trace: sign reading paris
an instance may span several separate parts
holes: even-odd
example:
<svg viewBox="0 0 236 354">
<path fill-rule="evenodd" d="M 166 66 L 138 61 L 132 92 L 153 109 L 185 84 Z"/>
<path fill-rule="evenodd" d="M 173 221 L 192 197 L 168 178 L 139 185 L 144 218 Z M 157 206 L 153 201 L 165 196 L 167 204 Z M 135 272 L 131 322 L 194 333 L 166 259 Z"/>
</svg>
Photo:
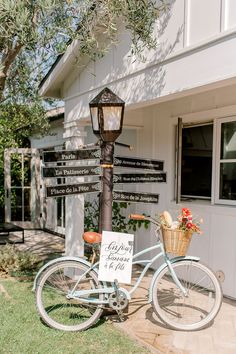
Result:
<svg viewBox="0 0 236 354">
<path fill-rule="evenodd" d="M 72 150 L 52 151 L 45 151 L 43 154 L 43 161 L 46 162 L 70 161 L 86 159 L 99 159 L 101 155 L 101 153 L 100 149 L 96 148 L 97 149 L 90 149 Z"/>
</svg>

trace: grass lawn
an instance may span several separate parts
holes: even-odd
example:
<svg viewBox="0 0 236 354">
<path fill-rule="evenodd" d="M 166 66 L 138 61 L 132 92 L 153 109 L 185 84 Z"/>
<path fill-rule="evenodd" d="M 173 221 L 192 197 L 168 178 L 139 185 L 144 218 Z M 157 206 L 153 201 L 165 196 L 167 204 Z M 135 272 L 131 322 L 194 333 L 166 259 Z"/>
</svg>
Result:
<svg viewBox="0 0 236 354">
<path fill-rule="evenodd" d="M 113 327 L 113 325 L 101 319 L 96 326 L 84 332 L 77 332 L 69 333 L 59 331 L 49 328 L 41 322 L 36 310 L 35 303 L 34 294 L 31 290 L 32 286 L 32 282 L 28 281 L 20 281 L 15 278 L 5 279 L 0 277 L 0 353 L 3 354 L 66 354 L 90 354 L 97 353 L 112 354 L 120 353 L 125 354 L 134 353 L 141 354 L 150 352 L 140 346 L 125 335 L 124 333 Z"/>
</svg>

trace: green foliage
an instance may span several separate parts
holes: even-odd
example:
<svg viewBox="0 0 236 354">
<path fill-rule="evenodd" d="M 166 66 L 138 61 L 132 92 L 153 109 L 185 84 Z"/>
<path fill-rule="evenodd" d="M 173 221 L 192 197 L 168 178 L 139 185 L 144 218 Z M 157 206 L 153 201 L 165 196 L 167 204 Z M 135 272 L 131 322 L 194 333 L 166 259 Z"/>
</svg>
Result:
<svg viewBox="0 0 236 354">
<path fill-rule="evenodd" d="M 136 231 L 143 226 L 146 229 L 148 229 L 149 223 L 148 221 L 133 220 L 129 219 L 125 216 L 125 212 L 129 204 L 123 202 L 119 203 L 113 201 L 112 214 L 112 231 L 123 232 Z M 99 210 L 98 200 L 94 200 L 93 202 L 85 202 L 85 212 L 84 225 L 85 231 L 94 231 L 98 232 Z"/>
<path fill-rule="evenodd" d="M 22 101 L 26 97 L 31 99 L 35 93 L 38 85 L 48 68 L 54 61 L 57 55 L 64 53 L 67 47 L 68 43 L 76 39 L 80 42 L 81 53 L 86 55 L 91 59 L 103 56 L 111 44 L 117 43 L 117 35 L 119 26 L 122 22 L 130 34 L 133 46 L 133 53 L 140 54 L 145 47 L 154 48 L 156 44 L 156 39 L 153 35 L 153 29 L 155 21 L 166 8 L 164 1 L 146 0 L 69 0 L 41 0 L 37 1 L 21 0 L 1 0 L 0 5 L 0 100 L 17 98 L 19 103 L 19 95 Z"/>
<path fill-rule="evenodd" d="M 39 133 L 44 134 L 48 133 L 49 124 L 45 114 L 45 112 L 40 102 L 36 101 L 31 105 L 23 105 L 11 103 L 6 102 L 0 105 L 0 207 L 4 207 L 4 150 L 8 148 L 17 147 L 28 147 L 29 145 L 28 137 L 30 137 L 35 130 Z M 14 176 L 16 179 L 21 169 L 17 168 L 17 160 L 12 165 L 12 172 L 11 176 L 14 184 Z"/>
<path fill-rule="evenodd" d="M 8 245 L 1 246 L 0 249 L 0 273 L 12 274 L 14 272 L 30 271 L 30 270 L 36 269 L 39 262 L 39 260 L 37 256 L 30 253 L 30 252 L 18 250 L 14 245 L 6 244 Z"/>
<path fill-rule="evenodd" d="M 44 111 L 47 104 L 38 97 L 38 86 L 48 69 L 54 62 L 58 55 L 63 54 L 71 41 L 78 40 L 80 44 L 80 54 L 94 60 L 104 55 L 110 46 L 116 44 L 118 40 L 118 29 L 122 23 L 129 33 L 132 41 L 132 53 L 135 59 L 141 59 L 141 54 L 144 48 L 155 48 L 156 40 L 153 35 L 153 29 L 155 21 L 166 8 L 164 1 L 146 0 L 42 0 L 36 1 L 24 0 L 0 0 L 0 7 L 0 206 L 3 205 L 3 149 L 10 147 L 20 147 L 25 146 L 26 140 L 35 129 L 46 134 L 48 126 Z M 120 217 L 119 222 L 122 228 L 123 223 Z M 77 57 L 78 63 L 81 57 Z"/>
</svg>

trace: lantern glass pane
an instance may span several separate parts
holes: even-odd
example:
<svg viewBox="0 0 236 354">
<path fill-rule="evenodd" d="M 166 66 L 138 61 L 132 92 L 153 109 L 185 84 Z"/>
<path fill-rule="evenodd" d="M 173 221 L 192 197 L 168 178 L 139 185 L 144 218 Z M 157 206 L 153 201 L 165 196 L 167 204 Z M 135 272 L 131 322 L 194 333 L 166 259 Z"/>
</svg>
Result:
<svg viewBox="0 0 236 354">
<path fill-rule="evenodd" d="M 96 107 L 92 107 L 90 108 L 91 116 L 92 120 L 93 130 L 98 131 L 99 131 L 98 116 L 98 108 Z"/>
<path fill-rule="evenodd" d="M 121 126 L 121 120 L 122 110 L 122 106 L 112 106 L 110 107 L 103 107 L 103 111 L 104 127 L 104 131 L 111 131 L 120 130 Z"/>
</svg>

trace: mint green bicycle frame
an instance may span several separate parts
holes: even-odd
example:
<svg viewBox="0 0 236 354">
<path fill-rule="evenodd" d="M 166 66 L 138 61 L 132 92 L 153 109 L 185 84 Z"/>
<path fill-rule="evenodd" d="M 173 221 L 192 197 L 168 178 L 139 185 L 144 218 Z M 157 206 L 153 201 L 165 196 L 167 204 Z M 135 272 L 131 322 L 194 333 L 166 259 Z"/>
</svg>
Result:
<svg viewBox="0 0 236 354">
<path fill-rule="evenodd" d="M 169 258 L 165 252 L 162 242 L 158 238 L 158 243 L 137 253 L 133 257 L 132 265 L 139 264 L 145 264 L 145 266 L 132 288 L 129 291 L 121 287 L 117 288 L 124 292 L 129 300 L 131 299 L 132 295 L 139 286 L 144 276 L 153 263 L 163 256 L 164 260 L 160 267 L 156 271 L 153 276 L 149 289 L 149 297 L 148 302 L 152 302 L 152 289 L 154 285 L 156 279 L 160 272 L 166 267 L 168 267 L 171 274 L 174 282 L 180 289 L 184 296 L 187 296 L 187 292 L 180 282 L 173 269 L 172 264 L 179 262 L 183 260 L 189 260 L 197 262 L 199 261 L 199 257 L 185 256 L 181 257 Z M 109 305 L 109 294 L 113 293 L 116 290 L 114 282 L 110 287 L 106 282 L 100 282 L 102 286 L 101 288 L 96 288 L 88 290 L 75 290 L 78 286 L 80 281 L 92 270 L 98 275 L 98 267 L 99 262 L 92 265 L 87 261 L 81 258 L 77 257 L 68 257 L 62 257 L 58 259 L 53 260 L 42 267 L 36 276 L 34 283 L 33 290 L 35 290 L 37 285 L 38 280 L 40 276 L 47 267 L 55 263 L 66 261 L 76 261 L 81 263 L 89 267 L 79 278 L 76 283 L 74 287 L 66 296 L 70 299 L 77 299 L 85 303 L 89 303 L 99 305 Z M 160 249 L 160 252 L 150 259 L 136 260 L 135 259 L 151 251 Z M 92 296 L 94 294 L 105 294 L 104 300 L 97 299 Z"/>
</svg>

